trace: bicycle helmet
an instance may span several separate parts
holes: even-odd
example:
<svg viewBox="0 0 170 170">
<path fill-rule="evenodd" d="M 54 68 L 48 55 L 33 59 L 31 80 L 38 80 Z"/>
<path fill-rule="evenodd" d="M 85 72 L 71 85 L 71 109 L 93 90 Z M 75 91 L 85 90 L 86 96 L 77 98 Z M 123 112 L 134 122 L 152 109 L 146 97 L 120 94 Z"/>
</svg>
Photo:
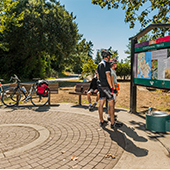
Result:
<svg viewBox="0 0 170 170">
<path fill-rule="evenodd" d="M 111 56 L 113 54 L 109 51 L 103 50 L 101 53 L 102 57 L 104 58 L 108 56 Z"/>
<path fill-rule="evenodd" d="M 111 66 L 115 64 L 116 62 L 117 64 L 117 60 L 114 58 L 112 58 L 112 60 L 111 58 L 109 62 Z"/>
</svg>

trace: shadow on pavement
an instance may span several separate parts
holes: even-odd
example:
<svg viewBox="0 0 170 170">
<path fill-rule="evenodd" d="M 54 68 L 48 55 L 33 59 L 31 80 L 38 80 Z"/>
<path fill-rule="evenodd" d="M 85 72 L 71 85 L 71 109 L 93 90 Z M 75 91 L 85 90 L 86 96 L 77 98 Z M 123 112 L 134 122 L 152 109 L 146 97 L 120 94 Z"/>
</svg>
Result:
<svg viewBox="0 0 170 170">
<path fill-rule="evenodd" d="M 148 155 L 148 150 L 143 148 L 141 148 L 137 146 L 122 133 L 118 130 L 114 131 L 115 130 L 110 130 L 105 127 L 102 129 L 104 130 L 110 134 L 111 141 L 112 140 L 116 142 L 116 143 L 126 151 L 133 154 L 137 157 L 143 157 Z M 123 131 L 127 131 L 126 132 L 130 130 L 126 128 L 128 127 L 126 125 L 123 130 L 122 129 L 123 127 L 119 129 Z M 140 138 L 140 140 L 144 140 L 142 139 Z M 136 136 L 135 139 L 137 138 Z"/>
<path fill-rule="evenodd" d="M 140 130 L 146 131 L 145 124 L 142 122 L 138 122 L 131 120 L 133 121 L 128 121 L 131 123 L 129 124 L 136 125 L 138 126 L 134 127 Z"/>
<path fill-rule="evenodd" d="M 73 105 L 75 106 L 70 106 L 72 107 L 79 108 L 88 109 L 88 106 L 86 105 L 87 106 L 83 105 Z M 117 113 L 121 111 L 128 111 L 124 109 L 122 109 L 118 108 L 120 109 L 115 109 L 116 114 Z M 98 107 L 96 107 L 91 111 L 89 112 L 97 111 L 98 109 Z M 107 109 L 104 105 L 103 110 L 105 113 L 107 110 Z"/>
<path fill-rule="evenodd" d="M 50 111 L 48 110 L 52 107 L 58 107 L 61 105 L 57 104 L 51 104 L 50 106 L 46 105 L 47 106 L 38 107 L 31 105 L 21 105 L 17 106 L 9 107 L 2 105 L 0 105 L 0 108 L 3 109 L 11 109 L 6 112 L 11 112 L 17 110 L 25 110 L 25 109 L 29 110 L 33 110 L 39 112 L 43 112 Z"/>
<path fill-rule="evenodd" d="M 77 108 L 81 108 L 89 111 L 89 112 L 90 113 L 91 112 L 98 111 L 98 107 L 96 107 L 91 111 L 90 112 L 89 110 L 89 106 L 88 105 L 84 106 L 86 105 L 75 105 L 70 107 Z M 107 110 L 105 106 L 103 109 L 103 112 L 107 112 Z"/>
<path fill-rule="evenodd" d="M 147 142 L 148 140 L 145 138 L 141 136 L 140 136 L 136 133 L 134 128 L 129 127 L 124 124 L 124 125 L 119 129 L 125 133 L 135 141 L 143 142 Z"/>
</svg>

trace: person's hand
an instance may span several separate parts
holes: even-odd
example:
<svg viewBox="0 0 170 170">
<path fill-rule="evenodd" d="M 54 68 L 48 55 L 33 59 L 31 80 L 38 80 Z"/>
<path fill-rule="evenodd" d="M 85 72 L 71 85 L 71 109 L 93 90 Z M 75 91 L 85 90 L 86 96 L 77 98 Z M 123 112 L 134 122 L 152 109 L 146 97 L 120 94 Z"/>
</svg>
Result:
<svg viewBox="0 0 170 170">
<path fill-rule="evenodd" d="M 115 93 L 116 95 L 117 91 L 117 90 L 113 88 L 112 87 L 112 91 L 111 94 Z"/>
<path fill-rule="evenodd" d="M 115 95 L 117 92 L 117 90 L 115 88 L 114 91 Z"/>
<path fill-rule="evenodd" d="M 114 88 L 111 88 L 111 94 L 115 93 L 114 92 Z"/>
</svg>

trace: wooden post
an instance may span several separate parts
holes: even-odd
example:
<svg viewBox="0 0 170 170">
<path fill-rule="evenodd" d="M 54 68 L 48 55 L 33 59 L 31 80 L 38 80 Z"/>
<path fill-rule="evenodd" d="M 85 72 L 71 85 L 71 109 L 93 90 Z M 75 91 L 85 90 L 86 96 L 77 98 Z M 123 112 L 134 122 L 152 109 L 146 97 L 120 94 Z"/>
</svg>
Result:
<svg viewBox="0 0 170 170">
<path fill-rule="evenodd" d="M 135 43 L 137 43 L 137 39 L 135 38 L 136 39 L 132 39 L 131 42 L 131 77 L 130 92 L 130 112 L 135 114 L 136 112 L 136 94 L 137 96 L 136 91 L 137 93 L 136 88 L 136 86 L 134 82 L 134 70 L 133 70 L 135 62 L 134 64 L 134 56 L 135 52 L 134 54 L 135 48 Z"/>
<path fill-rule="evenodd" d="M 79 95 L 79 105 L 81 105 L 81 95 Z"/>
<path fill-rule="evenodd" d="M 50 94 L 48 104 L 50 107 L 50 100 L 51 92 L 49 92 L 49 96 Z"/>
</svg>

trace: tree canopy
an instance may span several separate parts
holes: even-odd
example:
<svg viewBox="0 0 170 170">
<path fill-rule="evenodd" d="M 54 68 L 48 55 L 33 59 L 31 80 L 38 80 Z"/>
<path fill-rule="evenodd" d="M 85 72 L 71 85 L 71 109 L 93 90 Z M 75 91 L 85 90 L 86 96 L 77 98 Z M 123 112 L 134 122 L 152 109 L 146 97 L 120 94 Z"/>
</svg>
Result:
<svg viewBox="0 0 170 170">
<path fill-rule="evenodd" d="M 74 66 L 79 63 L 80 69 L 82 66 L 82 58 L 90 54 L 91 54 L 92 42 L 86 42 L 85 38 L 81 41 L 82 35 L 78 33 L 78 27 L 74 20 L 75 20 L 73 13 L 69 14 L 61 4 L 57 1 L 53 0 L 49 1 L 45 0 L 20 0 L 12 1 L 8 0 L 10 8 L 6 11 L 3 11 L 7 1 L 3 0 L 1 4 L 1 13 L 2 19 L 4 14 L 11 14 L 13 17 L 8 16 L 4 17 L 4 26 L 3 30 L 0 35 L 0 41 L 3 45 L 5 47 L 0 49 L 0 65 L 1 69 L 0 72 L 1 76 L 8 78 L 13 74 L 17 74 L 21 77 L 29 78 L 36 77 L 44 77 L 46 73 L 50 72 L 52 68 L 57 71 L 62 71 L 66 66 L 70 65 Z"/>
<path fill-rule="evenodd" d="M 136 20 L 137 21 L 139 21 L 141 25 L 141 28 L 143 28 L 152 23 L 152 24 L 161 23 L 170 23 L 170 16 L 169 18 L 170 12 L 170 1 L 168 0 L 92 0 L 92 4 L 98 5 L 102 7 L 101 8 L 107 7 L 109 9 L 113 8 L 116 9 L 120 8 L 125 11 L 125 22 L 130 24 L 129 26 L 130 28 L 134 28 Z M 168 28 L 164 28 L 162 29 L 156 29 L 155 28 L 154 33 L 160 34 L 164 37 L 164 33 L 168 30 Z M 150 15 L 151 13 L 152 17 L 151 19 Z"/>
</svg>

